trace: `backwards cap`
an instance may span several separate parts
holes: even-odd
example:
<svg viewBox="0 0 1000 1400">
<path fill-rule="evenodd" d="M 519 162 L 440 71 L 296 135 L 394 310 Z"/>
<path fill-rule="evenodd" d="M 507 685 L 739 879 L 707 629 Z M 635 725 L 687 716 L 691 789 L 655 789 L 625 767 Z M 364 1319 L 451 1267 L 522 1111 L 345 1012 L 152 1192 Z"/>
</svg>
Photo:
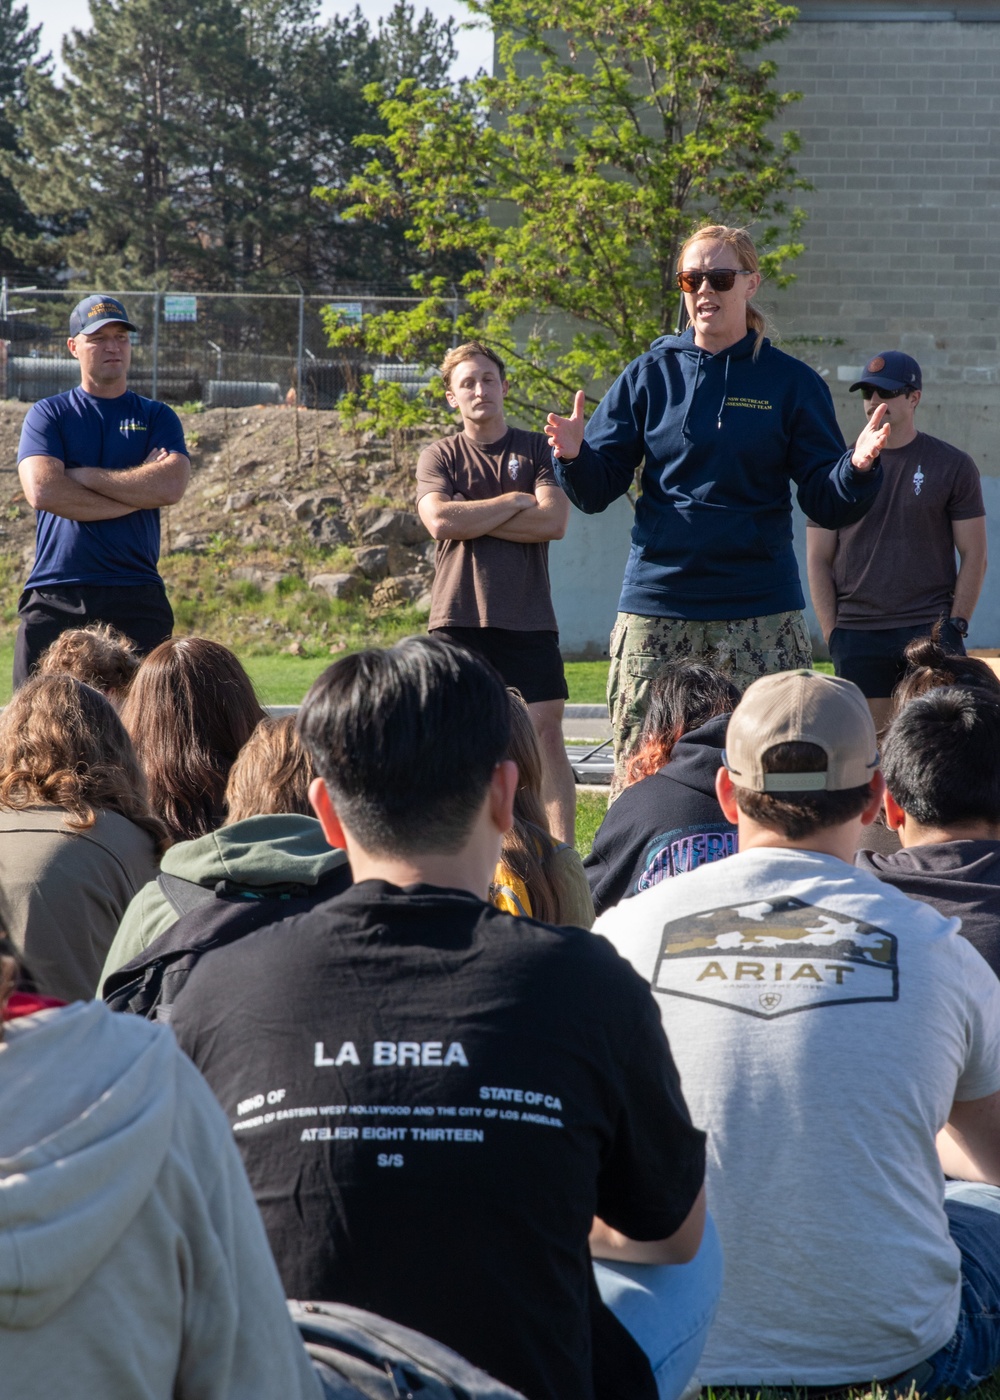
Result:
<svg viewBox="0 0 1000 1400">
<path fill-rule="evenodd" d="M 735 786 L 757 792 L 838 791 L 867 785 L 877 768 L 879 760 L 875 727 L 864 694 L 851 682 L 809 670 L 798 670 L 766 676 L 752 683 L 729 720 L 723 761 Z M 827 768 L 821 772 L 764 773 L 763 756 L 771 747 L 788 742 L 805 742 L 818 746 L 827 756 Z"/>
</svg>

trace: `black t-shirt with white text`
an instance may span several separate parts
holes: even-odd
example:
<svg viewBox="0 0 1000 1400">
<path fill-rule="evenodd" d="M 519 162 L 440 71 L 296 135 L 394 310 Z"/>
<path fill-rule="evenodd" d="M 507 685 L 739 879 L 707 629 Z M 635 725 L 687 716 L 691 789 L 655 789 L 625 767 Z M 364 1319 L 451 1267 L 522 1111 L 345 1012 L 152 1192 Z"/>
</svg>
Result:
<svg viewBox="0 0 1000 1400">
<path fill-rule="evenodd" d="M 182 1046 L 206 1076 L 232 1123 L 288 1296 L 351 1303 L 428 1333 L 534 1400 L 585 1400 L 593 1394 L 587 1237 L 594 1214 L 633 1239 L 665 1239 L 685 1220 L 704 1179 L 704 1135 L 691 1125 L 655 1003 L 645 982 L 598 936 L 511 917 L 460 891 L 365 882 L 304 915 L 202 957 L 175 1006 L 172 1024 Z"/>
</svg>

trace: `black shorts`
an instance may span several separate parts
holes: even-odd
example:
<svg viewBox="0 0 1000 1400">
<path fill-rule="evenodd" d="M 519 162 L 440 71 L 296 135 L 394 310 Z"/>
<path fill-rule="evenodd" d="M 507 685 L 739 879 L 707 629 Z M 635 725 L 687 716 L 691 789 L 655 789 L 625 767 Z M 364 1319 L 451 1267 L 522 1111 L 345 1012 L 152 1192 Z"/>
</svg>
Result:
<svg viewBox="0 0 1000 1400">
<path fill-rule="evenodd" d="M 133 642 L 139 655 L 144 656 L 172 634 L 174 616 L 162 583 L 108 586 L 86 585 L 48 586 L 23 592 L 17 605 L 20 624 L 15 642 L 13 688 L 19 688 L 35 668 L 42 654 L 63 631 L 101 622 L 114 626 Z"/>
<path fill-rule="evenodd" d="M 904 648 L 913 638 L 930 635 L 933 623 L 872 631 L 838 627 L 830 634 L 829 647 L 836 675 L 855 683 L 867 698 L 889 698 L 905 672 Z M 946 642 L 946 649 L 952 649 Z"/>
<path fill-rule="evenodd" d="M 524 631 L 496 628 L 443 627 L 432 630 L 431 635 L 463 646 L 485 657 L 499 672 L 507 686 L 517 688 L 528 704 L 569 698 L 557 631 Z"/>
</svg>

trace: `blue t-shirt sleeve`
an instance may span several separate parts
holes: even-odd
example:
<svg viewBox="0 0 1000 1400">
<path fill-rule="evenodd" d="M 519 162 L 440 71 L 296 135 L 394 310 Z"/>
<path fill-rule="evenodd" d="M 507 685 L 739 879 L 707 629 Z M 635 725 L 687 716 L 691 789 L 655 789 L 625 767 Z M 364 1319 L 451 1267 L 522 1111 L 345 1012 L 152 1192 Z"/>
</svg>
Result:
<svg viewBox="0 0 1000 1400">
<path fill-rule="evenodd" d="M 150 417 L 149 434 L 147 444 L 149 451 L 162 448 L 170 452 L 178 452 L 188 456 L 182 425 L 176 412 L 166 404 L 157 403 Z"/>
<path fill-rule="evenodd" d="M 24 419 L 19 444 L 17 458 L 18 462 L 29 456 L 44 455 L 61 461 L 65 460 L 65 444 L 57 422 L 49 404 L 43 400 L 32 405 Z"/>
</svg>

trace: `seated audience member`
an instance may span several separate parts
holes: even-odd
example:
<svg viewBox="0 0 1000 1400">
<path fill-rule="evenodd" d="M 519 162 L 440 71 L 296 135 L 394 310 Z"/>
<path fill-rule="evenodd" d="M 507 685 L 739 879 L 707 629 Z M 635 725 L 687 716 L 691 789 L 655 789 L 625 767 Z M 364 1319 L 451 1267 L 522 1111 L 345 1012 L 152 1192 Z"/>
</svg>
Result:
<svg viewBox="0 0 1000 1400">
<path fill-rule="evenodd" d="M 702 1380 L 715 1387 L 837 1387 L 894 1381 L 894 1393 L 966 1392 L 1000 1364 L 1000 1210 L 1000 1177 L 1000 985 L 952 920 L 851 865 L 861 827 L 873 821 L 883 795 L 874 724 L 863 694 L 850 682 L 799 670 L 752 683 L 730 720 L 718 790 L 720 805 L 739 830 L 739 853 L 642 894 L 600 918 L 597 925 L 651 982 L 692 1109 L 709 1133 L 708 1197 L 726 1252 L 726 1276 L 719 1310 L 698 1369 Z M 944 1184 L 942 1171 L 967 1180 Z"/>
<path fill-rule="evenodd" d="M 499 676 L 479 656 L 432 638 L 414 636 L 387 650 L 347 655 L 316 680 L 299 714 L 300 732 L 318 771 L 311 796 L 329 843 L 346 847 L 358 884 L 281 929 L 264 929 L 202 958 L 174 1007 L 174 1032 L 218 1096 L 237 1136 L 288 1296 L 354 1303 L 426 1333 L 535 1400 L 588 1400 L 595 1395 L 672 1396 L 684 1387 L 711 1315 L 717 1258 L 702 1264 L 704 1136 L 692 1127 L 649 989 L 601 938 L 508 915 L 484 902 L 512 811 L 517 774 L 508 754 L 511 706 Z M 687 1370 L 657 1390 L 647 1360 L 595 1295 L 587 1236 L 599 1257 L 661 1266 L 644 1270 L 660 1358 L 687 1344 Z"/>
<path fill-rule="evenodd" d="M 169 639 L 155 648 L 140 665 L 122 709 L 122 719 L 131 736 L 147 778 L 151 807 L 164 821 L 174 841 L 191 841 L 216 829 L 224 819 L 224 792 L 230 768 L 264 714 L 249 678 L 233 653 L 219 643 L 198 637 Z"/>
<path fill-rule="evenodd" d="M 981 688 L 1000 694 L 1000 679 L 984 661 L 961 653 L 945 650 L 936 639 L 939 628 L 935 627 L 931 635 L 914 639 L 903 649 L 907 669 L 892 695 L 892 713 L 895 717 L 913 700 L 937 688 L 954 685 Z M 866 829 L 864 847 L 879 858 L 896 856 L 901 849 L 898 833 L 888 825 L 883 811 L 873 825 Z"/>
<path fill-rule="evenodd" d="M 41 656 L 37 669 L 37 674 L 68 674 L 102 692 L 119 708 L 140 663 L 134 644 L 113 626 L 101 623 L 95 623 L 85 628 L 75 628 L 62 632 Z"/>
<path fill-rule="evenodd" d="M 167 964 L 171 965 L 171 999 L 177 995 L 201 948 L 220 940 L 229 942 L 258 927 L 291 917 L 346 889 L 352 881 L 345 851 L 330 848 L 309 803 L 308 791 L 315 774 L 308 755 L 297 735 L 294 716 L 262 720 L 235 760 L 226 789 L 227 820 L 219 830 L 192 841 L 176 843 L 165 855 L 159 876 L 141 889 L 127 909 L 103 967 L 101 995 L 118 1009 L 141 1009 L 147 1015 L 165 1003 L 159 979 Z M 172 966 L 180 956 L 186 957 L 182 967 Z"/>
<path fill-rule="evenodd" d="M 542 769 L 540 749 L 528 708 L 519 693 L 508 689 L 511 709 L 511 740 L 507 755 L 518 767 L 518 782 L 514 800 L 513 824 L 503 837 L 501 855 L 490 890 L 490 901 L 507 912 L 553 924 L 590 928 L 595 918 L 594 908 L 581 859 L 575 848 L 555 840 L 549 831 L 542 794 Z"/>
<path fill-rule="evenodd" d="M 936 688 L 907 705 L 891 726 L 885 739 L 882 766 L 887 786 L 884 803 L 888 826 L 897 832 L 903 849 L 889 857 L 864 849 L 858 852 L 855 863 L 907 894 L 927 901 L 947 917 L 960 917 L 962 934 L 969 939 L 1000 977 L 1000 695 L 974 689 Z"/>
<path fill-rule="evenodd" d="M 893 717 L 897 716 L 911 701 L 933 689 L 947 686 L 974 687 L 1000 694 L 1000 678 L 984 660 L 945 650 L 935 639 L 933 635 L 914 639 L 904 649 L 906 671 L 893 693 Z"/>
<path fill-rule="evenodd" d="M 145 781 L 131 743 L 114 707 L 102 694 L 70 676 L 35 675 L 25 683 L 0 715 L 0 920 L 30 967 L 39 993 L 67 1000 L 92 998 L 96 993 L 102 964 L 129 903 L 146 882 L 156 877 L 159 857 L 168 840 L 164 827 L 149 811 Z"/>
<path fill-rule="evenodd" d="M 626 785 L 610 808 L 595 836 L 593 847 L 584 864 L 597 913 L 680 872 L 729 856 L 736 848 L 736 830 L 723 816 L 715 794 L 715 778 L 719 767 L 726 722 L 741 695 L 726 677 L 703 663 L 677 662 L 650 686 L 650 703 L 637 746 L 627 761 Z"/>
<path fill-rule="evenodd" d="M 320 1400 L 320 1389 L 287 1309 L 266 1238 L 228 1125 L 205 1083 L 178 1050 L 169 1032 L 89 1002 L 35 1011 L 38 999 L 10 993 L 17 970 L 12 945 L 0 938 L 0 1012 L 3 1016 L 0 1062 L 0 1194 L 3 1200 L 3 1242 L 0 1248 L 0 1387 L 5 1397 L 79 1396 L 103 1400 Z"/>
</svg>

